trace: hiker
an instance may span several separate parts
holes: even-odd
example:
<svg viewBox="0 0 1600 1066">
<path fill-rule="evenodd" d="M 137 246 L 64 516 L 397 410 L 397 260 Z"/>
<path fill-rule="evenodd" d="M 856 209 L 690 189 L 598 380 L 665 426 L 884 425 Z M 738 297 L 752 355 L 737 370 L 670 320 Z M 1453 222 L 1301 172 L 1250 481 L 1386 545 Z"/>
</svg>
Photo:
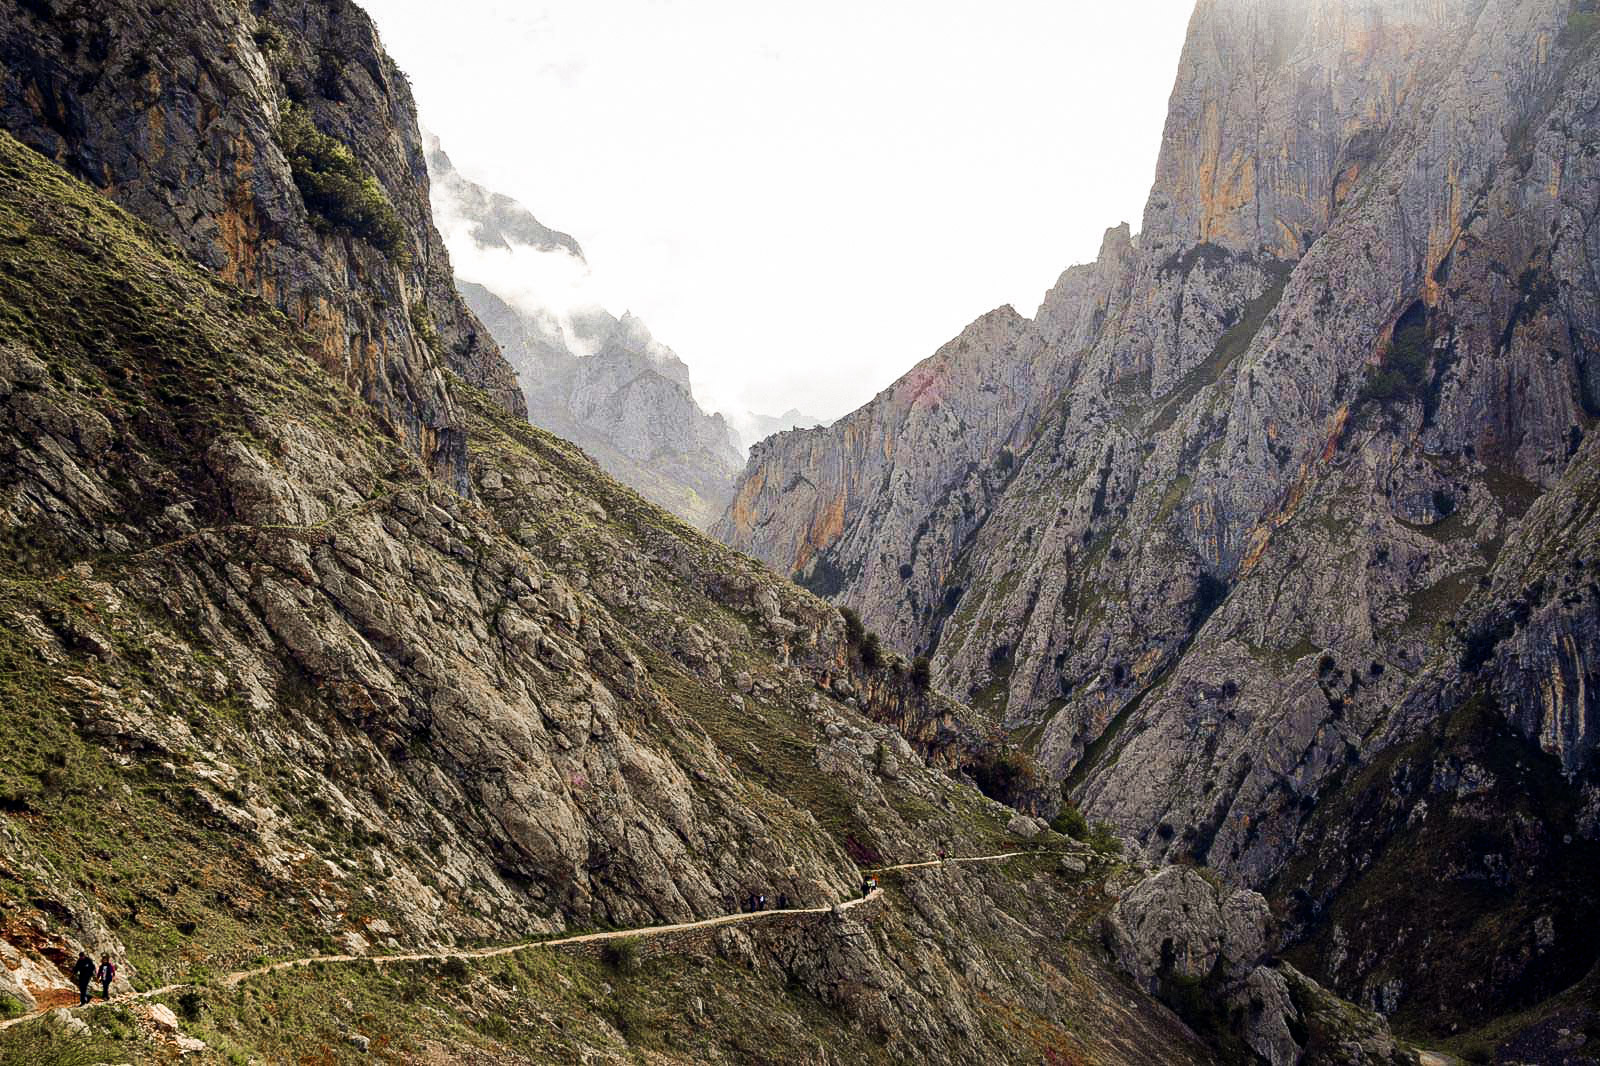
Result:
<svg viewBox="0 0 1600 1066">
<path fill-rule="evenodd" d="M 787 910 L 789 906 L 787 895 L 784 893 L 780 893 L 777 900 L 777 910 Z"/>
<path fill-rule="evenodd" d="M 100 965 L 96 974 L 96 979 L 102 986 L 103 999 L 110 1000 L 110 988 L 114 980 L 116 972 L 115 964 L 111 960 L 109 954 L 103 954 Z"/>
<path fill-rule="evenodd" d="M 765 911 L 767 908 L 767 898 L 765 894 L 761 894 L 759 897 L 758 911 Z"/>
<path fill-rule="evenodd" d="M 72 977 L 80 992 L 80 1006 L 89 1004 L 91 1000 L 90 985 L 96 973 L 96 967 L 91 957 L 85 952 L 81 952 L 72 972 Z"/>
</svg>

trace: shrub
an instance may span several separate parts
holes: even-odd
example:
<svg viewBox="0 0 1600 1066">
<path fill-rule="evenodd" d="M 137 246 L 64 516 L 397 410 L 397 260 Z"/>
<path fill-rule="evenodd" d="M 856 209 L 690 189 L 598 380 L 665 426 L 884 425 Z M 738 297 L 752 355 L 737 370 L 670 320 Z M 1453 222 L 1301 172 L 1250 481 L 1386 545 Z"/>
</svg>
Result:
<svg viewBox="0 0 1600 1066">
<path fill-rule="evenodd" d="M 431 314 L 426 305 L 419 301 L 411 305 L 409 312 L 410 321 L 417 339 L 431 350 L 438 350 L 440 337 Z"/>
<path fill-rule="evenodd" d="M 25 1009 L 22 1003 L 8 995 L 0 994 L 0 1019 L 10 1019 L 25 1013 Z"/>
<path fill-rule="evenodd" d="M 631 937 L 606 942 L 601 951 L 601 959 L 605 966 L 617 974 L 630 974 L 636 972 L 639 966 L 639 946 L 637 941 Z"/>
<path fill-rule="evenodd" d="M 183 991 L 178 998 L 178 1006 L 179 1012 L 186 1020 L 193 1022 L 198 1020 L 204 1011 L 205 1007 L 205 998 L 199 989 L 191 988 Z"/>
<path fill-rule="evenodd" d="M 277 138 L 289 164 L 296 185 L 318 228 L 331 232 L 342 232 L 361 238 L 397 262 L 407 263 L 407 233 L 395 209 L 379 182 L 359 164 L 348 147 L 315 128 L 308 111 L 296 104 L 285 102 Z"/>
<path fill-rule="evenodd" d="M 1009 805 L 1038 787 L 1039 776 L 1036 765 L 1028 754 L 1012 746 L 991 744 L 970 771 L 975 782 L 983 794 Z"/>
<path fill-rule="evenodd" d="M 910 678 L 913 686 L 919 690 L 925 691 L 931 687 L 931 664 L 927 656 L 918 656 L 913 662 L 910 669 Z"/>
<path fill-rule="evenodd" d="M 840 613 L 845 625 L 846 641 L 853 646 L 861 644 L 866 632 L 865 628 L 859 616 L 851 607 L 841 607 Z"/>
<path fill-rule="evenodd" d="M 860 642 L 860 651 L 863 665 L 868 671 L 877 669 L 883 661 L 882 649 L 880 640 L 876 632 L 866 632 Z"/>
<path fill-rule="evenodd" d="M 0 1066 L 92 1066 L 99 1063 L 121 1061 L 127 1056 L 108 1041 L 94 1034 L 73 1035 L 51 1019 L 23 1024 L 8 1030 L 0 1041 Z"/>
<path fill-rule="evenodd" d="M 1091 831 L 1088 821 L 1079 809 L 1069 801 L 1065 803 L 1051 822 L 1051 828 L 1055 831 L 1076 840 L 1085 840 L 1090 837 Z"/>
<path fill-rule="evenodd" d="M 1094 850 L 1103 855 L 1113 855 L 1122 853 L 1122 843 L 1115 833 L 1114 827 L 1108 822 L 1101 821 L 1093 825 L 1089 838 L 1089 843 Z"/>
</svg>

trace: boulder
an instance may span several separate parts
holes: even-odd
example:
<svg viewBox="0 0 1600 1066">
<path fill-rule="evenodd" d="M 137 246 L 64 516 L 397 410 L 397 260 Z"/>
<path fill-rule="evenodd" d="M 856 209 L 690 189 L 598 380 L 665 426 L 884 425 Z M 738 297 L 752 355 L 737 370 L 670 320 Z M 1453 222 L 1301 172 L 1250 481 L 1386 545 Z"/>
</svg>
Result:
<svg viewBox="0 0 1600 1066">
<path fill-rule="evenodd" d="M 83 1020 L 72 1014 L 67 1007 L 59 1007 L 50 1012 L 50 1020 L 72 1035 L 83 1035 L 89 1032 L 90 1026 Z"/>
<path fill-rule="evenodd" d="M 1027 839 L 1031 839 L 1039 835 L 1044 825 L 1039 820 L 1023 814 L 1017 814 L 1008 821 L 1006 828 L 1009 833 Z"/>
</svg>

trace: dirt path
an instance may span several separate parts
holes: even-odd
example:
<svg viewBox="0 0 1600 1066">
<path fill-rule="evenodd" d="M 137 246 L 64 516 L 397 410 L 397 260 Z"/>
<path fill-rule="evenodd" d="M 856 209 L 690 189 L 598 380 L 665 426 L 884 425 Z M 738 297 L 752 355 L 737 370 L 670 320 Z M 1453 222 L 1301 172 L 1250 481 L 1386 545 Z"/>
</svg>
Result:
<svg viewBox="0 0 1600 1066">
<path fill-rule="evenodd" d="M 380 966 L 400 962 L 438 961 L 452 958 L 475 959 L 499 957 L 522 951 L 636 938 L 651 938 L 716 927 L 759 921 L 782 915 L 828 914 L 849 910 L 881 896 L 881 888 L 868 895 L 816 908 L 792 908 L 722 915 L 702 920 L 526 941 L 490 948 L 382 955 L 335 954 L 295 958 L 223 975 L 218 982 L 229 989 L 255 977 L 316 964 L 369 962 Z M 946 862 L 965 863 L 1000 861 L 1019 856 L 1052 854 L 1056 852 L 1015 851 L 988 855 L 958 857 L 872 868 L 862 873 L 880 873 L 936 867 Z M 67 1006 L 69 1010 L 92 1009 L 99 1006 L 157 998 L 191 987 L 190 983 L 177 983 L 94 1002 L 87 1007 Z M 59 1005 L 53 1003 L 0 1024 L 0 1031 L 42 1015 Z"/>
<path fill-rule="evenodd" d="M 1064 854 L 1059 852 L 1013 851 L 991 855 L 956 857 L 862 869 L 864 874 L 880 873 L 936 867 L 947 863 L 964 863 L 998 861 L 1013 857 Z"/>
</svg>

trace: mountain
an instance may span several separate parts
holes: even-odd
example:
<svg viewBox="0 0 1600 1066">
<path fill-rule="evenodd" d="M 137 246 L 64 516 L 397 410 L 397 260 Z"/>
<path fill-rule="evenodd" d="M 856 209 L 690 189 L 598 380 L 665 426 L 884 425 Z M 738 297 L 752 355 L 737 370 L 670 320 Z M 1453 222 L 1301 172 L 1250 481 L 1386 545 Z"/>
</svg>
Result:
<svg viewBox="0 0 1600 1066">
<path fill-rule="evenodd" d="M 1075 841 L 973 786 L 1037 807 L 1028 769 L 1007 740 L 828 605 L 658 509 L 521 414 L 507 365 L 448 287 L 452 266 L 434 231 L 410 98 L 362 11 L 342 0 L 0 2 L 0 539 L 0 1062 L 84 1062 L 1067 1062 L 1203 1064 L 1246 1047 L 1276 1063 L 1415 1063 L 1374 1015 L 1339 1002 L 1270 953 L 1265 899 L 1129 862 L 1106 826 Z M 81 950 L 115 957 L 114 1002 L 75 1009 L 66 974 Z M 751 894 L 785 897 L 789 913 L 740 913 Z M 856 901 L 867 868 L 883 887 Z M 1227 912 L 1223 930 L 1188 919 Z M 552 933 L 599 937 L 540 944 Z"/>
<path fill-rule="evenodd" d="M 582 249 L 573 236 L 548 228 L 522 205 L 509 197 L 489 191 L 461 175 L 444 151 L 438 137 L 425 136 L 431 198 L 436 212 L 459 218 L 467 224 L 467 237 L 479 248 L 511 252 L 520 247 L 546 253 L 563 253 L 580 262 L 584 260 Z"/>
<path fill-rule="evenodd" d="M 642 321 L 628 313 L 620 319 L 588 300 L 583 282 L 588 270 L 581 247 L 572 237 L 549 229 L 513 199 L 489 192 L 461 175 L 435 140 L 427 155 L 434 209 L 458 259 L 471 264 L 484 263 L 483 282 L 461 280 L 460 289 L 467 303 L 497 339 L 520 384 L 532 422 L 580 445 L 610 474 L 697 527 L 706 528 L 725 508 L 733 478 L 744 462 L 737 441 L 720 415 L 708 415 L 693 397 L 688 368 L 672 350 L 654 339 Z"/>
<path fill-rule="evenodd" d="M 422 145 L 414 125 L 401 120 L 414 112 L 407 80 L 380 49 L 370 21 L 351 4 L 281 4 L 282 18 L 259 19 L 242 5 L 206 4 L 204 17 L 174 34 L 174 9 L 34 0 L 6 4 L 0 31 L 0 127 L 105 190 L 222 278 L 264 298 L 306 332 L 322 366 L 378 407 L 404 434 L 409 449 L 464 486 L 466 453 L 461 418 L 433 368 L 438 362 L 489 392 L 507 411 L 522 412 L 524 403 L 499 352 L 456 294 L 443 247 L 431 220 Z"/>
<path fill-rule="evenodd" d="M 756 444 L 767 437 L 796 428 L 813 428 L 824 424 L 824 420 L 804 413 L 792 408 L 776 416 L 747 411 L 737 415 L 724 415 L 728 420 L 741 448 L 747 452 Z"/>
<path fill-rule="evenodd" d="M 1191 22 L 1141 230 L 1110 230 L 1096 262 L 1064 272 L 1031 321 L 1006 308 L 986 315 L 864 407 L 827 428 L 781 435 L 756 447 L 715 535 L 855 611 L 892 646 L 930 656 L 933 680 L 1002 720 L 1089 817 L 1111 820 L 1152 858 L 1204 864 L 1235 883 L 1262 889 L 1288 918 L 1281 946 L 1305 971 L 1417 1033 L 1455 1034 L 1519 1011 L 1563 1012 L 1594 972 L 1600 941 L 1580 917 L 1595 906 L 1600 778 L 1596 760 L 1600 459 L 1600 285 L 1594 277 L 1600 59 L 1592 4 L 1482 0 L 1438 4 L 1201 0 Z"/>
</svg>

